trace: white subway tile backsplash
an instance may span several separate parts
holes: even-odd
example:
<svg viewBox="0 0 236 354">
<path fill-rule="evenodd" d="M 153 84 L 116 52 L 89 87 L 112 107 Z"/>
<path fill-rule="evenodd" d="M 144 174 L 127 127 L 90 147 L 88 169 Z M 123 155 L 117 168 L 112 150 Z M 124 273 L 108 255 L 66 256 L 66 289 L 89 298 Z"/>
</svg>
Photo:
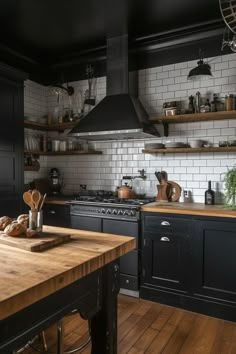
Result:
<svg viewBox="0 0 236 354">
<path fill-rule="evenodd" d="M 156 195 L 156 188 L 157 182 L 154 172 L 162 169 L 167 171 L 169 179 L 174 180 L 183 187 L 191 190 L 194 202 L 203 202 L 208 179 L 212 181 L 213 188 L 219 190 L 219 194 L 223 192 L 223 181 L 224 173 L 235 164 L 236 153 L 222 153 L 154 154 L 142 154 L 144 144 L 153 140 L 146 140 L 119 141 L 109 142 L 101 141 L 93 143 L 94 148 L 103 151 L 102 155 L 71 156 L 65 157 L 41 156 L 40 161 L 41 169 L 37 172 L 25 172 L 25 184 L 34 178 L 47 177 L 51 167 L 57 167 L 62 171 L 65 182 L 64 192 L 77 192 L 80 184 L 85 183 L 89 189 L 110 189 L 115 190 L 116 186 L 120 185 L 122 176 L 126 174 L 137 175 L 139 169 L 144 168 L 147 175 L 146 186 L 148 195 Z M 217 93 L 223 100 L 225 94 L 236 92 L 236 53 L 209 58 L 213 76 L 211 80 L 190 82 L 186 79 L 190 69 L 196 66 L 196 61 L 192 61 L 140 70 L 139 75 L 139 96 L 150 115 L 163 114 L 163 102 L 179 100 L 184 108 L 188 108 L 188 97 L 200 90 L 203 101 L 208 98 L 212 101 L 213 93 Z M 169 138 L 152 139 L 157 142 L 163 142 L 167 140 L 188 142 L 198 138 L 211 142 L 217 147 L 220 140 L 232 140 L 236 138 L 236 120 L 230 120 L 198 122 L 169 125 Z M 49 88 L 27 80 L 25 84 L 25 114 L 37 118 L 41 117 L 53 109 L 57 103 L 56 99 Z M 97 103 L 106 95 L 106 77 L 97 78 Z M 87 89 L 87 80 L 70 83 L 83 92 Z M 157 125 L 159 131 L 163 132 L 162 125 Z"/>
</svg>

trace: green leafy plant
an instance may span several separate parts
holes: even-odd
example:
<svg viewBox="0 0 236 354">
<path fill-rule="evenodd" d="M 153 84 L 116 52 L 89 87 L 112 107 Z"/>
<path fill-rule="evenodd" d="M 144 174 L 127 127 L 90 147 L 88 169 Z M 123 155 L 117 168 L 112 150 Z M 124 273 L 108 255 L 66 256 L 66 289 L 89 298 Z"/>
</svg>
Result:
<svg viewBox="0 0 236 354">
<path fill-rule="evenodd" d="M 226 207 L 228 207 L 232 209 L 236 209 L 236 167 L 233 168 L 228 170 L 225 175 L 224 179 L 225 185 L 225 201 Z"/>
</svg>

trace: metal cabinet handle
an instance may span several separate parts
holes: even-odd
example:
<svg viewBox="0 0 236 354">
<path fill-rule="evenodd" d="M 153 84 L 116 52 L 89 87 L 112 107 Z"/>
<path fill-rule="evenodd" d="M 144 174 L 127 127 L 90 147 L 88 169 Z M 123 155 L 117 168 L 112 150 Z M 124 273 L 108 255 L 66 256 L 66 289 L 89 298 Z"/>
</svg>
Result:
<svg viewBox="0 0 236 354">
<path fill-rule="evenodd" d="M 170 239 L 167 237 L 161 237 L 160 241 L 165 242 L 170 242 Z"/>
<path fill-rule="evenodd" d="M 56 211 L 55 210 L 51 210 L 50 213 L 51 214 L 56 214 Z"/>
<path fill-rule="evenodd" d="M 161 224 L 163 226 L 170 226 L 170 223 L 167 221 L 162 221 Z"/>
</svg>

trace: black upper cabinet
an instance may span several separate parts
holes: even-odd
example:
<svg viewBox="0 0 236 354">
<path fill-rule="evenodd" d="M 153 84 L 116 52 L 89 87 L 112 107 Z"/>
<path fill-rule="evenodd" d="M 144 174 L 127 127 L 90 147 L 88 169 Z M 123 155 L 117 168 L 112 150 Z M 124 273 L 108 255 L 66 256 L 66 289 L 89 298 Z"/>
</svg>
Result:
<svg viewBox="0 0 236 354">
<path fill-rule="evenodd" d="M 0 164 L 1 168 L 0 177 L 0 216 L 6 215 L 15 217 L 21 213 L 23 209 L 22 197 L 24 181 L 23 168 L 23 152 L 24 144 L 23 140 L 24 136 L 23 120 L 24 112 L 23 83 L 24 75 L 4 66 L 4 72 L 0 64 L 0 103 L 1 107 L 0 114 Z"/>
</svg>

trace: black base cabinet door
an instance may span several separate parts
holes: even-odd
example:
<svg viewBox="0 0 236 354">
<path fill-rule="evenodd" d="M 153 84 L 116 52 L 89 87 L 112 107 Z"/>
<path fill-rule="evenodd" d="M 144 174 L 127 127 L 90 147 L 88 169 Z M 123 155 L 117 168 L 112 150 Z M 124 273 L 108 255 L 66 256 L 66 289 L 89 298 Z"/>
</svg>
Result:
<svg viewBox="0 0 236 354">
<path fill-rule="evenodd" d="M 190 231 L 190 226 L 188 220 L 179 219 L 163 215 L 164 216 L 150 215 L 145 213 L 143 220 L 143 228 L 142 251 L 143 285 L 145 285 L 165 290 L 173 290 L 176 292 L 184 293 L 188 291 L 190 287 L 191 275 L 190 269 L 191 267 L 191 254 Z"/>
<path fill-rule="evenodd" d="M 71 227 L 70 218 L 70 208 L 68 205 L 50 204 L 44 204 L 43 211 L 43 222 L 46 226 L 47 225 L 62 227 Z"/>
<path fill-rule="evenodd" d="M 195 272 L 195 296 L 209 300 L 223 302 L 228 305 L 232 304 L 236 305 L 236 223 L 234 222 L 206 221 L 196 220 L 196 235 L 193 241 Z"/>
</svg>

